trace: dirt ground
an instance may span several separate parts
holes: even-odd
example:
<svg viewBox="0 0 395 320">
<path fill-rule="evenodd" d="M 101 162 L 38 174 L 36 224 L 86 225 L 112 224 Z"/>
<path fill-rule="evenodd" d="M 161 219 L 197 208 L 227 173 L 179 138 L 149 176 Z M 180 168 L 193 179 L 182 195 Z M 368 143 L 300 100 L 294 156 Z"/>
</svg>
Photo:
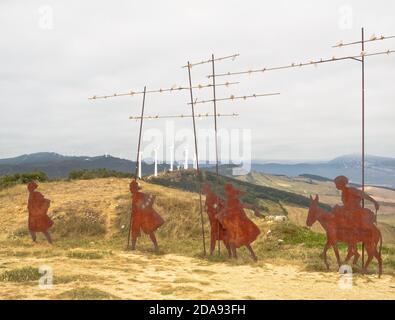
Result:
<svg viewBox="0 0 395 320">
<path fill-rule="evenodd" d="M 44 258 L 11 257 L 6 259 L 1 259 L 2 267 L 21 267 L 25 265 L 34 266 L 46 265 L 53 268 L 54 277 L 76 279 L 68 283 L 55 283 L 51 289 L 40 288 L 37 281 L 21 284 L 9 282 L 1 282 L 0 299 L 55 299 L 64 297 L 70 298 L 67 293 L 83 288 L 87 290 L 100 290 L 101 295 L 105 294 L 109 297 L 123 299 L 395 299 L 395 280 L 392 276 L 384 275 L 380 280 L 376 275 L 354 276 L 351 288 L 342 288 L 340 276 L 334 272 L 330 273 L 308 272 L 301 271 L 297 266 L 265 264 L 262 268 L 251 265 L 234 266 L 223 263 L 209 263 L 203 260 L 170 254 L 161 256 L 149 255 L 142 253 L 116 252 L 109 257 L 99 260 L 83 260 L 60 257 Z"/>
</svg>

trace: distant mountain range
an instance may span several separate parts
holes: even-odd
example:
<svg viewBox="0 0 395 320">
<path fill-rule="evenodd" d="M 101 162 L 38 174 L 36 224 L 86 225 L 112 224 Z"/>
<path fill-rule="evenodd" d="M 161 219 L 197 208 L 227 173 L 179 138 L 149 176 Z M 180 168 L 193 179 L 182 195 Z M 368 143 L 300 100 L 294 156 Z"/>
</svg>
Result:
<svg viewBox="0 0 395 320">
<path fill-rule="evenodd" d="M 264 163 L 260 164 L 254 163 L 252 165 L 252 170 L 269 174 L 282 175 L 293 177 L 305 174 L 316 175 L 332 179 L 339 175 L 344 175 L 348 177 L 350 181 L 357 184 L 361 184 L 361 159 L 359 155 L 345 155 L 326 162 L 312 163 L 281 164 L 279 163 Z M 365 184 L 380 186 L 395 188 L 395 158 L 381 157 L 377 156 L 367 155 L 365 158 Z"/>
<path fill-rule="evenodd" d="M 50 178 L 66 178 L 71 171 L 81 169 L 94 169 L 105 168 L 110 170 L 114 170 L 119 172 L 134 173 L 135 162 L 110 156 L 98 156 L 94 157 L 76 156 L 65 156 L 55 153 L 41 152 L 43 153 L 37 153 L 19 156 L 14 158 L 0 159 L 0 175 L 37 171 L 45 172 Z M 142 175 L 153 174 L 154 172 L 154 165 L 143 162 L 142 165 Z M 161 164 L 158 167 L 158 172 L 165 170 L 169 166 Z"/>
<path fill-rule="evenodd" d="M 80 169 L 93 169 L 104 168 L 121 172 L 134 173 L 135 162 L 110 156 L 98 156 L 94 157 L 76 156 L 65 156 L 55 153 L 43 152 L 19 156 L 14 158 L 0 159 L 0 175 L 36 171 L 43 171 L 51 178 L 62 178 L 67 177 L 70 171 Z M 332 179 L 338 175 L 346 175 L 354 183 L 361 183 L 361 163 L 359 155 L 345 155 L 326 162 L 282 163 L 257 161 L 252 163 L 252 170 L 277 175 L 284 175 L 292 177 L 303 175 L 314 175 Z M 382 157 L 367 155 L 365 166 L 365 180 L 366 184 L 395 188 L 395 158 Z M 154 165 L 143 162 L 142 167 L 142 175 L 154 174 Z M 169 169 L 169 164 L 158 164 L 158 173 Z M 231 171 L 230 166 L 223 165 L 220 172 L 228 175 Z M 205 169 L 213 169 L 213 166 L 201 165 Z"/>
</svg>

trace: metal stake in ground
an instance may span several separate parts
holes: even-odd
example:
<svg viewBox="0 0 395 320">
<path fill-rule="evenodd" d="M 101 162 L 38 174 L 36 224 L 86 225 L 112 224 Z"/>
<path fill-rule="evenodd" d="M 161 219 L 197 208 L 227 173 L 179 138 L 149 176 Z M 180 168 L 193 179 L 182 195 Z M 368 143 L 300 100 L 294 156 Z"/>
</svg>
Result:
<svg viewBox="0 0 395 320">
<path fill-rule="evenodd" d="M 140 122 L 139 135 L 137 149 L 136 163 L 135 170 L 135 178 L 137 181 L 138 176 L 140 153 L 141 139 L 143 122 L 144 116 L 145 101 L 146 93 L 146 86 L 144 87 L 143 96 L 143 100 L 142 105 Z M 127 248 L 128 250 L 130 243 L 130 237 L 132 221 L 132 215 L 133 213 L 131 212 L 130 216 L 128 233 Z"/>
<path fill-rule="evenodd" d="M 361 112 L 362 128 L 361 132 L 362 136 L 362 144 L 361 167 L 361 176 L 362 192 L 366 191 L 365 190 L 365 65 L 364 48 L 365 50 L 364 41 L 364 28 L 362 28 L 361 31 L 361 44 L 362 54 L 363 52 L 361 59 L 362 69 L 361 79 L 362 79 L 361 83 L 362 89 L 362 108 Z M 365 249 L 364 243 L 362 243 L 362 267 L 364 268 L 365 259 L 364 255 Z M 364 198 L 362 198 L 362 207 L 364 210 Z"/>
<path fill-rule="evenodd" d="M 212 54 L 212 72 L 213 94 L 213 109 L 214 119 L 215 135 L 215 139 L 216 161 L 216 174 L 217 194 L 219 190 L 219 170 L 218 149 L 218 142 L 217 121 L 217 115 L 216 100 L 215 69 L 215 63 L 214 54 Z M 220 244 L 220 226 L 218 222 L 217 228 L 218 228 L 217 232 L 218 236 L 217 242 L 218 246 L 218 255 L 220 256 L 221 251 Z M 216 214 L 218 214 L 219 202 L 219 197 L 217 197 Z"/>
<path fill-rule="evenodd" d="M 195 114 L 194 109 L 193 92 L 192 88 L 191 71 L 191 66 L 188 60 L 188 67 L 189 87 L 190 91 L 191 107 L 193 123 L 193 128 L 195 144 L 196 164 L 196 171 L 199 184 L 199 203 L 200 209 L 201 227 L 203 246 L 203 250 L 205 257 L 206 255 L 205 233 L 204 226 L 203 212 L 201 188 L 202 187 L 201 183 L 201 179 L 199 167 L 199 160 L 198 151 L 197 138 L 196 131 Z"/>
</svg>

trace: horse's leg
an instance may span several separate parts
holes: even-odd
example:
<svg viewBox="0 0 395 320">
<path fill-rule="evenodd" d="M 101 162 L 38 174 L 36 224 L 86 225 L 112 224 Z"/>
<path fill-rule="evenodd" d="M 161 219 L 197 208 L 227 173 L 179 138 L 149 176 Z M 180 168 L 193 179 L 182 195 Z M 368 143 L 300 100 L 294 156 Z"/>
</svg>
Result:
<svg viewBox="0 0 395 320">
<path fill-rule="evenodd" d="M 375 247 L 375 250 L 374 255 L 378 262 L 379 270 L 379 277 L 381 276 L 382 272 L 382 258 L 380 254 Z"/>
<path fill-rule="evenodd" d="M 378 244 L 381 245 L 378 243 L 380 240 L 380 238 L 379 239 L 378 241 L 374 241 L 373 246 L 372 244 L 372 249 L 374 257 L 376 258 L 378 263 L 379 273 L 378 272 L 379 277 L 381 276 L 382 272 L 382 262 L 381 251 L 377 250 L 377 246 Z M 380 236 L 379 234 L 379 238 Z"/>
<path fill-rule="evenodd" d="M 353 265 L 356 265 L 360 256 L 359 252 L 358 251 L 357 244 L 353 244 L 353 250 L 354 254 Z"/>
<path fill-rule="evenodd" d="M 229 243 L 232 255 L 233 258 L 237 259 L 237 255 L 236 248 L 234 245 L 235 244 L 230 243 L 230 245 Z"/>
<path fill-rule="evenodd" d="M 226 248 L 227 249 L 229 258 L 233 257 L 232 256 L 231 248 L 228 241 L 225 240 L 223 241 Z"/>
<path fill-rule="evenodd" d="M 345 259 L 344 258 L 344 263 L 348 263 L 348 262 L 354 254 L 354 253 L 353 249 L 349 246 L 348 245 L 347 254 L 347 255 Z"/>
<path fill-rule="evenodd" d="M 246 245 L 246 246 L 249 251 L 251 255 L 253 260 L 256 262 L 258 261 L 258 260 L 250 244 Z"/>
<path fill-rule="evenodd" d="M 348 246 L 348 250 L 347 255 L 345 259 L 345 262 L 347 265 L 352 256 L 354 256 L 354 250 L 353 246 L 349 245 Z"/>
<path fill-rule="evenodd" d="M 367 244 L 365 245 L 368 256 L 367 260 L 364 266 L 363 267 L 362 272 L 363 274 L 368 271 L 367 270 L 367 269 L 374 256 L 374 249 L 376 248 L 372 248 L 371 244 Z"/>
<path fill-rule="evenodd" d="M 332 245 L 336 258 L 339 268 L 340 268 L 341 264 L 339 251 L 336 243 Z"/>
<path fill-rule="evenodd" d="M 331 245 L 327 242 L 324 247 L 322 255 L 324 260 L 324 262 L 328 270 L 329 270 L 329 265 L 327 261 L 327 251 Z"/>
<path fill-rule="evenodd" d="M 383 265 L 382 267 L 383 262 L 381 254 L 382 248 L 382 237 L 380 232 L 377 228 L 377 239 L 375 242 L 374 248 L 375 252 L 375 256 L 378 262 L 379 272 L 379 278 L 381 277 L 382 273 Z M 379 249 L 377 249 L 377 246 L 379 246 Z"/>
</svg>

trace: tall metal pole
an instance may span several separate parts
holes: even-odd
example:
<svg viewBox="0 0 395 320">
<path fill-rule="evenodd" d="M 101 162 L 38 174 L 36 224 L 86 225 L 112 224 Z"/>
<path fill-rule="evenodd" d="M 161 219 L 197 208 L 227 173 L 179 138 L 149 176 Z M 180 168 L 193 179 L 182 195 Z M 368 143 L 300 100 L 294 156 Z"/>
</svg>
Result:
<svg viewBox="0 0 395 320">
<path fill-rule="evenodd" d="M 196 163 L 196 167 L 197 175 L 199 183 L 199 201 L 200 209 L 201 227 L 203 246 L 203 250 L 205 257 L 206 255 L 205 232 L 204 228 L 203 211 L 202 204 L 201 183 L 201 179 L 199 165 L 198 149 L 196 132 L 195 113 L 194 108 L 193 93 L 191 75 L 191 69 L 189 61 L 188 62 L 188 67 L 189 87 L 190 91 L 191 107 L 193 123 L 193 127 L 195 144 Z"/>
<path fill-rule="evenodd" d="M 219 169 L 218 148 L 218 141 L 217 122 L 217 118 L 216 97 L 216 92 L 215 71 L 215 65 L 214 54 L 212 54 L 212 74 L 213 92 L 213 96 L 214 116 L 215 136 L 215 140 L 216 162 L 216 176 L 217 190 L 219 185 Z M 217 231 L 218 237 L 217 241 L 218 247 L 218 254 L 219 256 L 221 252 L 220 243 L 220 226 L 218 222 Z M 218 190 L 217 191 L 216 189 L 217 193 L 217 194 L 216 214 L 218 214 L 219 200 Z"/>
<path fill-rule="evenodd" d="M 142 129 L 144 116 L 145 101 L 146 91 L 146 85 L 144 88 L 143 95 L 143 99 L 141 113 L 140 125 L 139 132 L 138 144 L 137 149 L 137 153 L 135 171 L 135 180 L 137 180 L 137 178 L 139 167 L 140 150 L 141 142 Z M 130 242 L 130 238 L 132 219 L 132 212 L 131 212 L 129 224 L 128 237 L 127 245 L 127 249 L 129 248 Z"/>
<path fill-rule="evenodd" d="M 143 96 L 143 101 L 142 106 L 140 123 L 139 134 L 137 150 L 137 155 L 135 171 L 135 177 L 137 180 L 137 177 L 139 166 L 140 148 L 141 144 L 141 138 L 143 121 L 145 104 L 146 90 L 146 86 L 144 87 Z"/>
<path fill-rule="evenodd" d="M 362 166 L 361 164 L 362 170 L 362 190 L 364 193 L 365 189 L 365 61 L 364 52 L 365 48 L 364 41 L 364 29 L 363 27 L 361 31 L 362 39 L 362 43 L 361 41 L 362 47 L 362 78 Z M 362 199 L 362 205 L 364 208 L 364 199 Z"/>
<path fill-rule="evenodd" d="M 362 26 L 361 33 L 361 43 L 362 55 L 361 59 L 362 65 L 362 80 L 361 84 L 362 88 L 362 108 L 361 112 L 362 118 L 361 116 L 362 133 L 361 131 L 362 139 L 362 144 L 361 167 L 361 179 L 362 191 L 364 194 L 365 188 L 365 56 L 364 49 L 365 51 L 364 36 L 364 29 Z M 365 248 L 364 243 L 362 243 L 362 268 L 364 268 L 364 258 Z M 364 198 L 362 198 L 362 208 L 364 208 Z"/>
</svg>

